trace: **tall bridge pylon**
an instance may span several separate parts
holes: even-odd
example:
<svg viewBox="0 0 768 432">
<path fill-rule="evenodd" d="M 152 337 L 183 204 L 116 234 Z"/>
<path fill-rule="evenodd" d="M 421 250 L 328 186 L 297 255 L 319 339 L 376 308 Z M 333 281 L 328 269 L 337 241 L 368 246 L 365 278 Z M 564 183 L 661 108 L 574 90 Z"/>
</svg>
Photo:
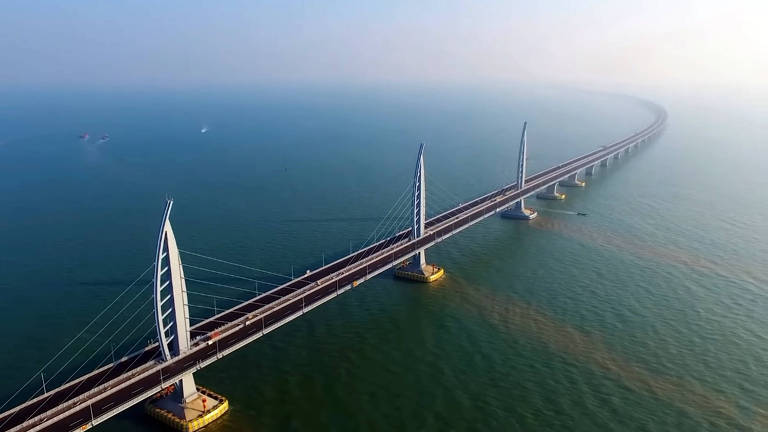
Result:
<svg viewBox="0 0 768 432">
<path fill-rule="evenodd" d="M 154 306 L 157 335 L 162 360 L 165 362 L 188 351 L 190 347 L 189 316 L 187 292 L 183 269 L 178 248 L 173 230 L 170 221 L 170 215 L 174 200 L 167 200 L 158 238 L 155 262 L 154 287 Z M 198 394 L 192 374 L 188 374 L 177 383 L 175 390 L 177 402 L 184 403 L 195 398 Z"/>
<path fill-rule="evenodd" d="M 416 167 L 414 172 L 412 202 L 412 227 L 410 236 L 411 240 L 416 240 L 422 237 L 425 232 L 426 208 L 426 188 L 424 158 L 424 144 L 421 143 L 418 151 Z M 402 278 L 423 282 L 432 282 L 438 279 L 444 275 L 444 269 L 433 264 L 426 264 L 425 249 L 418 249 L 410 262 L 405 263 L 396 269 L 395 275 Z"/>
<path fill-rule="evenodd" d="M 154 287 L 154 311 L 160 355 L 163 362 L 168 362 L 188 352 L 191 346 L 189 311 L 185 278 L 179 251 L 170 221 L 173 199 L 168 199 L 166 204 L 158 236 L 153 283 Z M 228 409 L 227 401 L 209 390 L 196 386 L 192 371 L 181 377 L 177 382 L 150 400 L 146 407 L 151 415 L 177 429 L 188 431 L 196 430 L 222 414 Z"/>
<path fill-rule="evenodd" d="M 525 182 L 527 162 L 527 122 L 524 122 L 520 142 L 518 159 L 516 184 L 518 192 L 525 187 Z M 505 218 L 523 220 L 533 220 L 538 214 L 534 209 L 525 207 L 524 198 L 520 198 L 520 200 L 514 203 L 512 207 L 503 211 L 500 215 Z"/>
<path fill-rule="evenodd" d="M 413 191 L 412 226 L 411 239 L 419 239 L 424 233 L 424 223 L 426 215 L 426 189 L 425 178 L 424 157 L 423 153 L 425 144 L 421 143 L 419 148 L 413 182 Z M 425 251 L 421 250 L 416 253 L 414 258 L 414 262 L 418 267 L 422 268 L 426 266 Z"/>
</svg>

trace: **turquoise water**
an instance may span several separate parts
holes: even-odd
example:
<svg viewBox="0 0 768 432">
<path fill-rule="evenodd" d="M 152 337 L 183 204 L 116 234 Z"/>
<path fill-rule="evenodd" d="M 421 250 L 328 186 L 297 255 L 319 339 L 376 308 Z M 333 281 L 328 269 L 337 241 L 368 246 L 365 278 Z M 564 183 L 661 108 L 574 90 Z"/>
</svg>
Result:
<svg viewBox="0 0 768 432">
<path fill-rule="evenodd" d="M 232 411 L 211 431 L 331 429 L 641 431 L 759 430 L 767 427 L 768 375 L 762 369 L 768 350 L 766 212 L 762 189 L 767 185 L 766 104 L 657 95 L 670 114 L 669 128 L 659 141 L 601 172 L 582 190 L 569 189 L 566 202 L 529 201 L 542 212 L 531 224 L 491 218 L 428 250 L 428 259 L 447 268 L 447 277 L 429 286 L 398 282 L 385 273 L 196 374 L 197 382 L 231 398 Z M 529 167 L 533 172 L 633 133 L 653 118 L 630 99 L 558 89 L 295 88 L 213 93 L 6 93 L 0 104 L 0 306 L 7 349 L 0 352 L 0 394 L 10 396 L 152 262 L 156 231 L 166 195 L 175 197 L 173 224 L 181 248 L 286 274 L 310 268 L 361 244 L 408 185 L 419 141 L 425 141 L 430 214 L 512 180 L 521 121 L 529 120 Z M 144 416 L 137 406 L 97 428 L 110 431 L 165 430 Z M 148 310 L 141 310 L 125 330 L 139 328 L 119 350 L 142 341 Z M 86 349 L 56 377 L 61 359 L 45 369 L 53 383 L 72 373 L 90 350 Z M 98 357 L 109 355 L 108 340 L 96 334 L 95 345 L 107 344 Z M 61 358 L 70 358 L 82 344 L 78 339 Z M 102 132 L 112 135 L 108 143 L 96 143 Z M 93 136 L 87 143 L 76 138 L 86 130 Z M 557 212 L 587 211 L 587 218 Z"/>
</svg>

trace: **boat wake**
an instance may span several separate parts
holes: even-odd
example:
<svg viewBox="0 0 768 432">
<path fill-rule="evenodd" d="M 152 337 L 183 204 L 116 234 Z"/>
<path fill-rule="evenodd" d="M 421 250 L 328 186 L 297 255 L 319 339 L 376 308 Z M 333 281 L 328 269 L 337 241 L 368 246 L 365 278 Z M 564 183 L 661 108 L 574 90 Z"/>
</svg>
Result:
<svg viewBox="0 0 768 432">
<path fill-rule="evenodd" d="M 570 211 L 552 209 L 542 208 L 537 208 L 537 211 L 542 212 L 540 211 L 547 212 L 563 214 L 576 215 L 583 216 L 587 216 L 587 213 L 582 212 Z"/>
</svg>

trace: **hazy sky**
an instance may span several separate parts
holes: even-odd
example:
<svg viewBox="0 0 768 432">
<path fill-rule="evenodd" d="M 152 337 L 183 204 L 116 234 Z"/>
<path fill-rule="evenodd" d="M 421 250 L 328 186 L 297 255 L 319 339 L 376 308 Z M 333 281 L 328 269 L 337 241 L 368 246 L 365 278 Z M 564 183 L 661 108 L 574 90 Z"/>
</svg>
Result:
<svg viewBox="0 0 768 432">
<path fill-rule="evenodd" d="M 415 82 L 462 83 L 528 81 L 591 85 L 631 84 L 656 86 L 705 85 L 768 88 L 768 0 L 655 0 L 605 1 L 601 0 L 503 1 L 337 1 L 295 2 L 287 0 L 263 1 L 85 1 L 3 0 L 0 18 L 0 87 L 41 86 L 188 86 L 258 84 L 268 82 Z"/>
</svg>

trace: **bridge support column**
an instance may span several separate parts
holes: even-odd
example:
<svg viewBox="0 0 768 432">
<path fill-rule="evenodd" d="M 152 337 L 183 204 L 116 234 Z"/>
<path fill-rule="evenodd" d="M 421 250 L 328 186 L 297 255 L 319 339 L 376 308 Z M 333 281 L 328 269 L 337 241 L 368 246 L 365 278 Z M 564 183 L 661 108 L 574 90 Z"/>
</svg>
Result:
<svg viewBox="0 0 768 432">
<path fill-rule="evenodd" d="M 525 184 L 527 157 L 527 122 L 524 121 L 519 150 L 517 177 L 517 191 L 524 189 Z M 525 205 L 524 198 L 521 198 L 520 200 L 514 203 L 512 207 L 501 212 L 501 216 L 504 218 L 522 220 L 532 220 L 537 216 L 537 212 L 532 208 L 526 208 Z"/>
<path fill-rule="evenodd" d="M 558 183 L 553 183 L 547 187 L 544 191 L 538 193 L 536 196 L 538 199 L 553 200 L 564 200 L 567 194 L 558 192 Z"/>
<path fill-rule="evenodd" d="M 603 159 L 600 163 L 600 166 L 604 167 L 608 167 L 609 166 L 609 162 L 610 158 L 605 158 L 607 159 Z"/>
<path fill-rule="evenodd" d="M 589 176 L 591 177 L 596 175 L 596 173 L 598 165 L 596 164 L 594 165 L 592 165 L 586 168 L 585 172 L 585 176 Z"/>
<path fill-rule="evenodd" d="M 579 179 L 579 171 L 571 175 L 565 180 L 559 182 L 561 186 L 568 187 L 584 187 L 586 183 L 582 180 Z"/>
<path fill-rule="evenodd" d="M 525 207 L 524 199 L 520 199 L 520 200 L 514 203 L 513 206 L 501 212 L 501 218 L 523 220 L 531 220 L 537 217 L 538 213 L 535 209 L 529 207 Z"/>
<path fill-rule="evenodd" d="M 621 156 L 622 152 L 620 151 L 618 152 L 613 155 L 613 159 L 618 160 L 622 157 Z"/>
<path fill-rule="evenodd" d="M 413 184 L 413 196 L 411 240 L 417 240 L 423 236 L 425 228 L 424 223 L 426 219 L 426 198 L 425 179 L 424 156 L 423 157 L 424 144 L 422 143 L 419 148 Z M 406 279 L 422 282 L 432 282 L 440 278 L 444 275 L 444 269 L 433 264 L 426 264 L 425 249 L 418 250 L 410 261 L 404 263 L 395 270 L 395 276 Z"/>
<path fill-rule="evenodd" d="M 154 305 L 158 344 L 162 361 L 166 362 L 191 350 L 191 342 L 187 293 L 183 269 L 179 252 L 169 218 L 173 201 L 167 200 L 157 244 L 154 279 Z M 192 372 L 184 375 L 175 383 L 167 387 L 147 401 L 145 408 L 150 415 L 178 430 L 195 431 L 210 423 L 228 410 L 228 402 L 225 398 L 195 384 Z"/>
</svg>

